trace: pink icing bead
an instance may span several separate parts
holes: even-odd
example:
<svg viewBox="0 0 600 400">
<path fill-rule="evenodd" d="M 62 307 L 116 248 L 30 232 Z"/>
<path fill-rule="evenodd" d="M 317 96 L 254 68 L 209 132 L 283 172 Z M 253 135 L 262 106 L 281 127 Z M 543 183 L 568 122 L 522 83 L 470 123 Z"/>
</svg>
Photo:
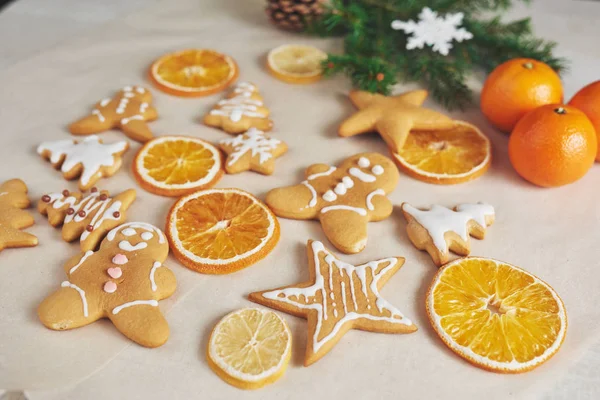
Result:
<svg viewBox="0 0 600 400">
<path fill-rule="evenodd" d="M 118 253 L 120 254 L 116 254 L 113 258 L 112 261 L 114 264 L 121 265 L 126 264 L 128 261 L 128 257 L 127 259 L 126 255 L 122 254 Z"/>
<path fill-rule="evenodd" d="M 117 289 L 117 284 L 112 281 L 107 281 L 104 285 L 104 291 L 108 293 L 114 293 Z"/>
<path fill-rule="evenodd" d="M 122 276 L 122 272 L 121 268 L 117 267 L 111 267 L 113 268 L 108 268 L 107 271 L 108 274 L 111 278 L 116 279 L 120 278 Z"/>
</svg>

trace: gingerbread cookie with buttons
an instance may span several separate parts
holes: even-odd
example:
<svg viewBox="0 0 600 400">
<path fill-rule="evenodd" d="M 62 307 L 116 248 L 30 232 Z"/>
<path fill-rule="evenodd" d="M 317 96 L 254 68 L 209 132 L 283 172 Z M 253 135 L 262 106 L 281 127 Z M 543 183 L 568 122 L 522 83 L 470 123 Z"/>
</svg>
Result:
<svg viewBox="0 0 600 400">
<path fill-rule="evenodd" d="M 14 179 L 3 182 L 0 186 L 0 251 L 6 248 L 31 247 L 38 245 L 38 240 L 36 236 L 20 230 L 34 225 L 34 219 L 32 215 L 22 209 L 29 207 L 30 201 L 27 195 L 28 188 L 23 181 L 19 179 Z"/>
<path fill-rule="evenodd" d="M 400 175 L 394 164 L 389 158 L 377 153 L 363 153 L 346 158 L 338 168 L 325 164 L 315 164 L 307 168 L 305 172 L 306 180 L 297 185 L 271 190 L 266 197 L 266 202 L 276 215 L 286 218 L 299 219 L 316 219 L 320 221 L 325 234 L 334 246 L 344 253 L 357 253 L 363 250 L 367 243 L 367 222 L 372 221 L 379 221 L 391 216 L 393 207 L 386 195 L 392 192 L 397 184 Z"/>
<path fill-rule="evenodd" d="M 91 114 L 71 124 L 69 127 L 70 132 L 75 135 L 87 135 L 102 132 L 111 129 L 120 129 L 131 139 L 141 142 L 145 142 L 151 139 L 153 135 L 147 125 L 147 121 L 151 121 L 157 119 L 158 115 L 154 107 L 151 106 L 152 100 L 152 95 L 149 90 L 139 86 L 126 86 L 112 98 L 106 98 L 97 103 L 91 113 Z"/>
<path fill-rule="evenodd" d="M 54 330 L 73 329 L 90 324 L 102 318 L 108 318 L 121 333 L 133 341 L 145 347 L 159 347 L 167 341 L 169 334 L 169 326 L 158 306 L 158 301 L 171 296 L 176 288 L 176 279 L 172 271 L 162 264 L 167 257 L 169 250 L 168 244 L 162 231 L 155 227 L 146 223 L 134 222 L 121 225 L 107 234 L 98 251 L 85 251 L 70 259 L 64 266 L 67 277 L 59 289 L 44 300 L 38 308 L 39 319 L 47 327 Z"/>
<path fill-rule="evenodd" d="M 252 127 L 256 128 L 262 131 L 267 131 L 272 128 L 273 122 L 268 118 L 270 111 L 264 106 L 263 99 L 256 86 L 250 83 L 242 82 L 236 86 L 226 99 L 219 101 L 215 107 L 204 117 L 203 121 L 206 125 L 223 129 L 226 132 L 232 134 L 239 134 L 247 131 Z"/>
<path fill-rule="evenodd" d="M 51 193 L 44 195 L 38 203 L 38 211 L 43 215 L 47 216 L 50 224 L 55 227 L 62 225 L 62 236 L 65 241 L 71 242 L 79 238 L 83 251 L 94 250 L 107 232 L 126 221 L 126 211 L 135 199 L 136 193 L 134 189 L 129 189 L 111 198 L 108 191 L 99 191 L 93 187 L 91 191 L 87 196 L 80 192 L 71 192 L 64 190 L 60 193 Z"/>
</svg>

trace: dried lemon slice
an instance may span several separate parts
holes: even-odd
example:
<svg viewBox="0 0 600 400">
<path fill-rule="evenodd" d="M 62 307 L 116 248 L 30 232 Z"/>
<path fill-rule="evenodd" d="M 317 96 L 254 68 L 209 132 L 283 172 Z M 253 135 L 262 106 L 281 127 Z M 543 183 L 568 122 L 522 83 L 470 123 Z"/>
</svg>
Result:
<svg viewBox="0 0 600 400">
<path fill-rule="evenodd" d="M 272 75 L 281 80 L 288 83 L 303 84 L 316 82 L 321 78 L 322 74 L 321 62 L 327 58 L 326 53 L 312 46 L 302 45 L 282 45 L 270 51 L 267 57 L 267 68 Z"/>
</svg>

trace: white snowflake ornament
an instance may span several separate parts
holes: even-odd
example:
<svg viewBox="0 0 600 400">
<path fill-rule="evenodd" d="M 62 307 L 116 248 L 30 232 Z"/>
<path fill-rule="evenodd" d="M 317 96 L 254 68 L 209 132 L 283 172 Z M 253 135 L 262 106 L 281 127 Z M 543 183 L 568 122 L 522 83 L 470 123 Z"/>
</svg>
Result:
<svg viewBox="0 0 600 400">
<path fill-rule="evenodd" d="M 463 13 L 448 14 L 439 18 L 437 13 L 426 6 L 420 13 L 418 23 L 412 20 L 406 21 L 394 20 L 391 25 L 392 29 L 397 30 L 401 30 L 408 34 L 413 34 L 408 38 L 406 49 L 411 50 L 417 48 L 423 49 L 425 45 L 431 46 L 433 51 L 436 51 L 445 56 L 447 56 L 454 40 L 460 42 L 474 38 L 472 34 L 460 26 L 464 17 Z"/>
</svg>

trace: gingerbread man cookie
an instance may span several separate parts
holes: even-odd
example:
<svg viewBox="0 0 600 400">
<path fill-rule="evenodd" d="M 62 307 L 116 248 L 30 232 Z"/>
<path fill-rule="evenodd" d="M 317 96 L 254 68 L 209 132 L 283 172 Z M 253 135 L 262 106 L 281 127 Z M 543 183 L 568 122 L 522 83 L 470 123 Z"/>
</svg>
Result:
<svg viewBox="0 0 600 400">
<path fill-rule="evenodd" d="M 30 206 L 30 201 L 27 195 L 28 188 L 23 181 L 19 179 L 13 179 L 4 182 L 0 187 L 0 251 L 6 248 L 31 247 L 37 245 L 38 241 L 37 237 L 20 230 L 34 225 L 34 220 L 31 214 L 22 210 Z"/>
<path fill-rule="evenodd" d="M 76 328 L 90 324 L 101 318 L 109 318 L 118 330 L 134 342 L 147 347 L 159 347 L 167 341 L 169 334 L 169 325 L 158 307 L 158 301 L 171 296 L 176 288 L 176 280 L 172 271 L 162 264 L 167 257 L 169 250 L 168 244 L 162 231 L 150 224 L 135 222 L 121 225 L 108 233 L 98 251 L 86 251 L 70 259 L 64 266 L 67 277 L 59 289 L 44 300 L 38 308 L 38 315 L 42 323 L 47 327 L 54 330 L 64 330 Z"/>
<path fill-rule="evenodd" d="M 341 251 L 347 253 L 357 253 L 363 250 L 367 242 L 367 222 L 372 221 L 379 221 L 391 216 L 393 207 L 386 195 L 393 191 L 399 179 L 399 174 L 394 164 L 389 158 L 377 153 L 361 153 L 348 158 L 337 168 L 324 164 L 311 165 L 305 172 L 306 180 L 298 185 L 271 190 L 267 195 L 266 202 L 276 215 L 286 218 L 299 219 L 319 219 L 328 239 Z"/>
<path fill-rule="evenodd" d="M 263 99 L 254 84 L 243 82 L 236 86 L 226 99 L 219 101 L 215 107 L 204 117 L 203 122 L 209 126 L 220 128 L 231 134 L 237 134 L 245 132 L 254 127 L 262 131 L 267 131 L 271 129 L 273 125 L 272 121 L 268 118 L 269 114 L 269 109 L 264 106 Z"/>
<path fill-rule="evenodd" d="M 493 224 L 495 217 L 494 208 L 490 205 L 481 203 L 475 204 L 460 204 L 453 210 L 437 205 L 432 206 L 430 210 L 421 210 L 403 202 L 402 210 L 407 222 L 407 233 L 414 246 L 420 250 L 426 250 L 432 258 L 436 266 L 445 265 L 449 260 L 449 251 L 464 256 L 470 255 L 470 244 L 469 235 L 482 240 L 486 232 L 486 227 Z"/>
<path fill-rule="evenodd" d="M 349 96 L 351 101 L 360 110 L 342 123 L 339 128 L 339 136 L 347 137 L 376 130 L 395 154 L 403 147 L 410 130 L 438 130 L 451 129 L 454 125 L 454 121 L 449 117 L 438 112 L 421 107 L 427 96 L 427 91 L 421 90 L 416 90 L 396 96 L 390 97 L 379 94 L 362 91 L 352 91 Z"/>
<path fill-rule="evenodd" d="M 145 142 L 151 139 L 153 135 L 147 125 L 147 121 L 155 120 L 158 116 L 155 108 L 150 105 L 152 101 L 152 95 L 149 90 L 138 86 L 126 86 L 111 99 L 107 98 L 102 100 L 96 104 L 91 114 L 71 124 L 69 127 L 70 132 L 75 135 L 87 135 L 101 132 L 115 128 L 122 130 L 129 138 L 141 142 Z"/>
<path fill-rule="evenodd" d="M 49 160 L 55 168 L 60 168 L 64 178 L 70 180 L 79 177 L 79 189 L 83 191 L 92 187 L 100 178 L 109 177 L 116 173 L 122 164 L 122 154 L 126 152 L 129 147 L 128 141 L 121 141 L 104 145 L 97 136 L 93 135 L 80 141 L 72 140 L 71 139 L 48 142 L 44 142 L 38 146 L 37 152 L 45 159 Z"/>
<path fill-rule="evenodd" d="M 46 215 L 50 224 L 55 227 L 62 225 L 62 236 L 65 241 L 70 242 L 80 238 L 82 251 L 95 250 L 99 242 L 108 231 L 124 222 L 126 218 L 126 211 L 137 196 L 135 190 L 131 189 L 125 191 L 112 198 L 107 191 L 99 191 L 93 187 L 91 192 L 87 195 L 77 192 L 72 193 L 65 189 L 62 193 L 52 193 L 44 195 L 38 203 L 38 210 L 42 215 Z"/>
<path fill-rule="evenodd" d="M 284 154 L 287 150 L 287 145 L 280 140 L 274 139 L 267 135 L 263 132 L 255 128 L 250 128 L 248 131 L 233 138 L 221 140 L 219 143 L 220 147 L 228 156 L 225 162 L 225 169 L 227 173 L 232 174 L 250 170 L 266 175 L 270 175 L 274 172 L 275 164 L 275 159 Z"/>
<path fill-rule="evenodd" d="M 396 308 L 380 295 L 379 290 L 404 263 L 404 258 L 394 257 L 373 261 L 356 266 L 344 262 L 338 259 L 318 241 L 308 241 L 307 249 L 309 264 L 310 279 L 306 282 L 271 290 L 253 293 L 248 296 L 250 300 L 263 305 L 307 319 L 308 323 L 308 335 L 305 364 L 307 366 L 319 360 L 337 343 L 346 332 L 353 328 L 372 332 L 393 333 L 412 333 L 418 328 Z"/>
</svg>

